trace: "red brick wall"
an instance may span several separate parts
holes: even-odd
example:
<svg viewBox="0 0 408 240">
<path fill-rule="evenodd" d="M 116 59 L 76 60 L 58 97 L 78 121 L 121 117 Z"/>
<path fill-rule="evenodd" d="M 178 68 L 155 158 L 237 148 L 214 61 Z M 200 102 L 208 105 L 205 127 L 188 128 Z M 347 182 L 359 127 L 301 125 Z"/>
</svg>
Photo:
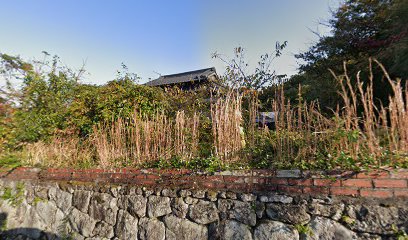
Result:
<svg viewBox="0 0 408 240">
<path fill-rule="evenodd" d="M 48 169 L 42 170 L 34 168 L 25 168 L 21 167 L 13 170 L 0 170 L 0 175 L 2 179 L 25 180 L 58 181 L 70 181 L 119 184 L 130 184 L 149 187 L 160 186 L 171 186 L 179 188 L 201 188 L 219 190 L 225 190 L 249 192 L 259 191 L 274 192 L 289 194 L 350 196 L 357 197 L 390 198 L 394 197 L 403 198 L 408 198 L 408 169 L 400 170 L 386 170 L 355 173 L 348 171 L 334 171 L 330 172 L 287 170 L 255 170 L 227 171 L 211 174 L 199 173 L 187 170 L 127 169 L 106 170 L 96 169 L 81 170 L 69 169 Z"/>
</svg>

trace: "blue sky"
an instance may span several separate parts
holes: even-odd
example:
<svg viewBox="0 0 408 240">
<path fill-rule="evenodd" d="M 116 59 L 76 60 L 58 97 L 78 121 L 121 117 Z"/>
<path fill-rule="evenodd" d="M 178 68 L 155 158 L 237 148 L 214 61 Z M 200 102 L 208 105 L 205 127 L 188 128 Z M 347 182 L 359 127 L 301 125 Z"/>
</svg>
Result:
<svg viewBox="0 0 408 240">
<path fill-rule="evenodd" d="M 126 64 L 131 72 L 136 73 L 142 78 L 141 82 L 145 82 L 150 78 L 155 78 L 162 74 L 168 74 L 215 66 L 219 73 L 223 74 L 223 63 L 210 57 L 215 52 L 231 55 L 235 46 L 245 47 L 248 61 L 253 67 L 261 54 L 273 51 L 276 41 L 288 41 L 288 45 L 283 56 L 275 61 L 274 68 L 279 73 L 291 75 L 296 72 L 297 63 L 292 55 L 306 49 L 317 38 L 308 28 L 325 33 L 329 30 L 318 26 L 318 20 L 327 20 L 330 16 L 329 9 L 338 7 L 339 0 L 210 0 L 203 1 L 195 0 L 119 0 L 115 1 L 101 0 L 72 0 L 68 1 L 40 0 L 32 1 L 28 0 L 10 1 L 0 1 L 0 52 L 18 55 L 26 59 L 41 58 L 41 52 L 46 51 L 52 54 L 57 54 L 66 65 L 78 69 L 85 61 L 88 74 L 84 78 L 84 82 L 102 84 L 113 79 L 122 62 Z"/>
</svg>

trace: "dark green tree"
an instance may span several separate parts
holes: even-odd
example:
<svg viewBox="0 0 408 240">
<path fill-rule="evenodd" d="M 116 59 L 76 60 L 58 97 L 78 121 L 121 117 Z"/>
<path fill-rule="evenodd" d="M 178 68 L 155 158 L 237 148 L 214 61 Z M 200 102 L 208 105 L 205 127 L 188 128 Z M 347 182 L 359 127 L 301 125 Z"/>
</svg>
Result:
<svg viewBox="0 0 408 240">
<path fill-rule="evenodd" d="M 99 123 L 108 122 L 122 118 L 126 119 L 131 118 L 133 114 L 148 115 L 153 115 L 159 110 L 164 110 L 168 105 L 163 91 L 159 88 L 150 87 L 137 84 L 131 79 L 125 78 L 111 81 L 106 84 L 101 86 L 89 85 L 79 85 L 72 103 L 69 108 L 70 116 L 68 119 L 69 124 L 79 130 L 81 135 L 88 135 L 92 130 L 92 126 Z"/>
<path fill-rule="evenodd" d="M 2 54 L 0 55 L 2 72 L 11 78 L 21 80 L 21 87 L 17 89 L 9 88 L 8 95 L 9 101 L 13 103 L 15 108 L 13 119 L 15 127 L 12 133 L 15 142 L 32 142 L 49 136 L 55 133 L 55 131 L 68 128 L 66 120 L 69 115 L 68 107 L 73 100 L 75 92 L 75 88 L 84 70 L 76 72 L 61 65 L 59 58 L 55 55 L 49 62 L 48 57 L 48 53 L 45 53 L 45 61 L 29 63 L 18 57 Z"/>
<path fill-rule="evenodd" d="M 294 86 L 293 82 L 304 85 L 306 100 L 313 100 L 318 99 L 323 107 L 330 108 L 335 108 L 340 101 L 337 95 L 338 85 L 327 69 L 331 69 L 338 73 L 343 73 L 343 61 L 347 63 L 350 75 L 354 75 L 361 70 L 362 79 L 367 79 L 368 59 L 373 56 L 383 63 L 392 77 L 408 78 L 407 61 L 407 20 L 408 6 L 407 1 L 399 0 L 346 0 L 334 13 L 328 23 L 332 30 L 330 35 L 321 37 L 308 51 L 296 55 L 302 62 L 299 69 L 299 74 L 292 77 L 285 87 L 290 88 Z M 379 101 L 387 101 L 389 91 L 380 71 L 375 71 L 374 87 L 375 95 Z"/>
<path fill-rule="evenodd" d="M 163 91 L 158 88 L 149 87 L 137 84 L 138 78 L 136 74 L 129 73 L 125 65 L 122 65 L 123 70 L 119 71 L 116 79 L 101 86 L 84 84 L 80 82 L 84 69 L 75 71 L 62 65 L 57 55 L 50 59 L 48 52 L 43 60 L 27 62 L 18 57 L 5 54 L 0 54 L 0 74 L 9 81 L 18 79 L 22 86 L 12 88 L 12 84 L 7 84 L 7 90 L 1 91 L 0 112 L 6 105 L 13 111 L 12 116 L 7 118 L 11 123 L 7 126 L 13 126 L 7 129 L 7 141 L 10 146 L 18 146 L 24 143 L 47 139 L 58 134 L 80 134 L 83 138 L 90 134 L 94 125 L 115 120 L 119 118 L 129 118 L 136 111 L 142 115 L 153 115 L 158 109 L 163 109 L 167 106 Z M 0 116 L 1 126 L 5 126 L 4 117 Z M 2 131 L 3 127 L 0 127 L 0 136 Z"/>
</svg>

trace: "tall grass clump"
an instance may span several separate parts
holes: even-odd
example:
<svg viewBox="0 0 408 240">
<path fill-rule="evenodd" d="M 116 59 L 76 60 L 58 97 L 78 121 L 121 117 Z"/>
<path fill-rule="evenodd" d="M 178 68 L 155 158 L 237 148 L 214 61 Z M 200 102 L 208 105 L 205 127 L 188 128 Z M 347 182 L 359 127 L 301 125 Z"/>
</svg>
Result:
<svg viewBox="0 0 408 240">
<path fill-rule="evenodd" d="M 59 167 L 91 167 L 94 163 L 94 150 L 90 142 L 81 139 L 75 136 L 54 136 L 50 141 L 40 141 L 28 144 L 24 147 L 21 155 L 24 160 L 23 164 L 32 166 Z"/>
<path fill-rule="evenodd" d="M 272 101 L 272 111 L 276 113 L 275 120 L 275 129 L 272 131 L 265 130 L 260 133 L 269 140 L 272 148 L 271 156 L 273 157 L 274 165 L 278 167 L 289 167 L 287 166 L 309 163 L 316 158 L 316 154 L 321 153 L 328 152 L 330 146 L 327 145 L 332 137 L 331 132 L 334 126 L 334 122 L 324 116 L 321 112 L 317 102 L 313 102 L 309 103 L 302 101 L 300 95 L 297 103 L 293 105 L 284 96 L 283 89 L 280 89 L 275 100 Z"/>
<path fill-rule="evenodd" d="M 242 96 L 238 93 L 234 92 L 230 92 L 224 97 L 219 97 L 211 106 L 212 131 L 213 139 L 213 145 L 216 156 L 226 161 L 232 161 L 237 159 L 239 151 L 242 150 L 245 145 L 243 126 L 242 109 Z"/>
<path fill-rule="evenodd" d="M 352 131 L 359 135 L 352 143 L 343 142 L 344 147 L 348 148 L 354 158 L 357 158 L 359 154 L 365 154 L 374 159 L 377 165 L 406 163 L 408 151 L 408 94 L 407 89 L 408 85 L 402 86 L 401 79 L 392 80 L 382 64 L 376 60 L 374 61 L 381 69 L 392 90 L 392 94 L 389 97 L 389 102 L 386 107 L 381 103 L 377 105 L 373 93 L 373 82 L 372 61 L 370 58 L 369 75 L 366 85 L 360 80 L 360 72 L 356 76 L 357 85 L 353 86 L 347 72 L 346 66 L 344 63 L 344 75 L 337 76 L 332 72 L 333 76 L 338 80 L 341 86 L 342 90 L 340 94 L 344 102 L 346 102 L 344 110 L 335 112 L 337 117 L 343 119 L 344 123 L 343 128 L 347 131 Z M 358 107 L 362 108 L 362 111 L 357 111 Z"/>
<path fill-rule="evenodd" d="M 227 166 L 242 166 L 258 168 L 344 169 L 353 169 L 387 167 L 408 167 L 408 85 L 403 86 L 401 79 L 392 80 L 383 66 L 376 60 L 370 61 L 367 79 L 362 79 L 360 72 L 351 78 L 344 63 L 342 74 L 331 73 L 339 85 L 339 92 L 342 102 L 329 114 L 321 109 L 318 101 L 307 102 L 301 96 L 302 89 L 299 85 L 299 93 L 296 101 L 291 101 L 285 97 L 284 89 L 282 84 L 276 86 L 270 109 L 275 115 L 274 127 L 270 129 L 260 124 L 258 92 L 251 89 L 233 89 L 215 94 L 203 110 L 203 114 L 197 113 L 195 108 L 188 111 L 181 110 L 168 113 L 160 110 L 148 116 L 135 111 L 132 116 L 125 118 L 118 117 L 114 120 L 94 125 L 90 135 L 81 138 L 74 134 L 67 136 L 57 136 L 48 141 L 40 141 L 25 145 L 23 151 L 27 165 L 56 166 L 96 166 L 104 168 L 151 166 L 160 161 L 160 167 L 184 167 L 195 168 L 204 167 L 214 170 Z M 372 65 L 379 66 L 392 91 L 387 103 L 378 102 L 374 93 Z"/>
<path fill-rule="evenodd" d="M 272 131 L 259 131 L 258 140 L 258 149 L 261 154 L 254 154 L 253 157 L 264 158 L 264 165 L 282 168 L 314 168 L 327 169 L 340 168 L 344 169 L 389 166 L 407 166 L 408 158 L 408 97 L 407 86 L 401 86 L 401 79 L 392 80 L 383 67 L 378 61 L 373 60 L 382 70 L 393 91 L 389 98 L 389 102 L 386 106 L 381 103 L 377 103 L 373 91 L 373 83 L 372 62 L 370 59 L 370 73 L 366 82 L 362 81 L 358 72 L 353 82 L 344 63 L 344 73 L 340 75 L 336 74 L 332 71 L 333 76 L 338 82 L 341 89 L 339 93 L 343 101 L 333 112 L 331 116 L 323 114 L 317 101 L 308 103 L 302 100 L 300 93 L 296 103 L 292 103 L 286 99 L 282 87 L 280 87 L 272 104 L 272 109 L 277 115 L 275 125 L 276 129 Z"/>
<path fill-rule="evenodd" d="M 96 151 L 100 166 L 104 168 L 122 166 L 134 166 L 153 161 L 161 160 L 168 161 L 172 158 L 177 157 L 185 161 L 197 156 L 198 152 L 199 124 L 199 117 L 196 112 L 190 117 L 186 116 L 183 111 L 178 111 L 174 119 L 171 119 L 162 112 L 157 113 L 152 117 L 145 117 L 135 113 L 131 119 L 119 119 L 108 124 L 103 124 L 94 127 L 93 134 L 93 143 Z"/>
</svg>

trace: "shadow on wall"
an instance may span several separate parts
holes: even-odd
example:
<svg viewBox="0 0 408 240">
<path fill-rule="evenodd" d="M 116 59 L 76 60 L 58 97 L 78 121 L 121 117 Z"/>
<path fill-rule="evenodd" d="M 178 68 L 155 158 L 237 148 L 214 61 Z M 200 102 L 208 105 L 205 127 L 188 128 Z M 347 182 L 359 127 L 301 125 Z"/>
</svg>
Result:
<svg viewBox="0 0 408 240">
<path fill-rule="evenodd" d="M 52 233 L 45 232 L 39 229 L 33 228 L 22 228 L 6 229 L 7 225 L 7 217 L 8 217 L 7 213 L 0 213 L 0 239 L 3 240 L 54 240 L 71 239 L 68 237 L 62 237 Z"/>
</svg>

